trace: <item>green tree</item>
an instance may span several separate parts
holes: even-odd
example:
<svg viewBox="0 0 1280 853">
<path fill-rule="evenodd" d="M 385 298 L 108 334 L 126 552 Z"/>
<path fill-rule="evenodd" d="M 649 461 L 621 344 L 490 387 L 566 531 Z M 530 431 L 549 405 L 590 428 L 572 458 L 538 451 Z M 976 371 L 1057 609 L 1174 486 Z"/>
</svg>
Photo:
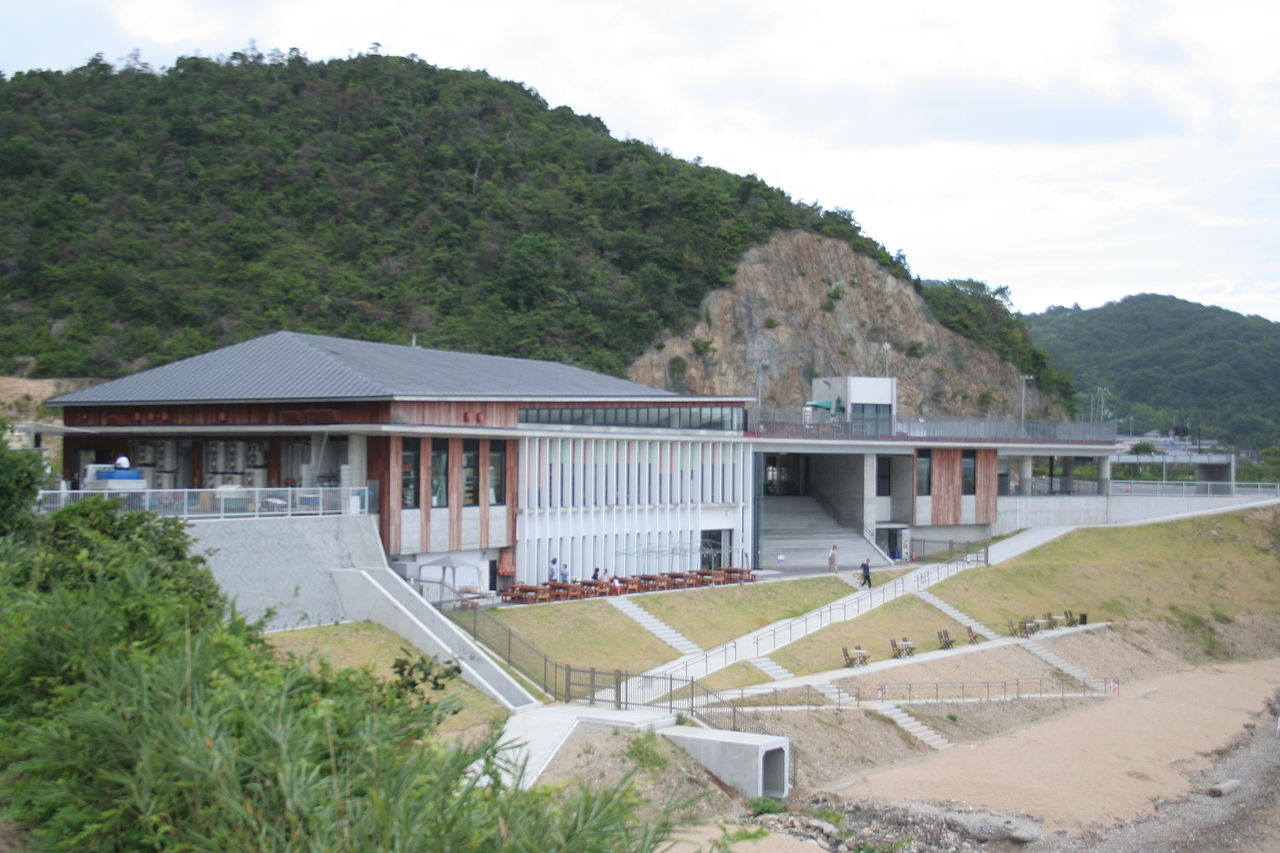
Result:
<svg viewBox="0 0 1280 853">
<path fill-rule="evenodd" d="M 9 422 L 0 419 L 0 538 L 27 531 L 32 525 L 35 500 L 40 486 L 48 479 L 49 473 L 47 465 L 37 450 L 13 449 L 3 438 L 9 432 Z"/>
</svg>

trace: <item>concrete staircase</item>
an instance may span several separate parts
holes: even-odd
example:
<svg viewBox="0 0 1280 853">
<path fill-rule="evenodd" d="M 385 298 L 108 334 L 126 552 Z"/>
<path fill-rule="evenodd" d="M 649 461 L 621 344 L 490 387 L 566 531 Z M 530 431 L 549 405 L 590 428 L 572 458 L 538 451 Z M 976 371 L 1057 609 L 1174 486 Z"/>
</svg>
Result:
<svg viewBox="0 0 1280 853">
<path fill-rule="evenodd" d="M 897 725 L 935 750 L 942 750 L 950 748 L 954 745 L 938 732 L 918 721 L 898 706 L 893 704 L 884 704 L 876 710 L 893 720 Z"/>
<path fill-rule="evenodd" d="M 950 605 L 926 590 L 921 590 L 914 593 L 917 597 L 939 610 L 960 624 L 973 627 L 976 633 L 988 639 L 998 639 L 1000 635 L 957 608 Z M 957 642 L 961 641 L 964 637 L 956 637 Z"/>
<path fill-rule="evenodd" d="M 1022 644 L 1024 648 L 1047 663 L 1070 676 L 1084 685 L 1088 685 L 1091 677 L 1078 667 L 1068 662 L 1042 645 L 1038 639 L 1029 639 Z"/>
<path fill-rule="evenodd" d="M 762 657 L 750 659 L 749 662 L 772 680 L 777 681 L 792 678 L 795 675 L 785 668 L 768 658 Z"/>
<path fill-rule="evenodd" d="M 762 499 L 761 546 L 761 567 L 826 568 L 828 552 L 834 543 L 837 547 L 840 571 L 855 571 L 864 558 L 869 558 L 873 566 L 887 565 L 882 555 L 870 545 L 860 531 L 842 526 L 812 497 L 787 497 L 769 496 Z M 785 561 L 778 562 L 779 555 L 785 557 Z"/>
<path fill-rule="evenodd" d="M 697 654 L 703 650 L 678 632 L 644 610 L 626 597 L 611 596 L 605 599 L 616 608 L 639 624 L 655 636 L 674 648 L 683 655 Z"/>
</svg>

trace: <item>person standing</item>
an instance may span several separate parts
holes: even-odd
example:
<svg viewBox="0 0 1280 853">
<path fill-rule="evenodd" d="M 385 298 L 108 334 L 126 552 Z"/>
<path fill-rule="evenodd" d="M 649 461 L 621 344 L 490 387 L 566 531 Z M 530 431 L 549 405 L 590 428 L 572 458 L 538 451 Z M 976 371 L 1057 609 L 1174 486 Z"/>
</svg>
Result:
<svg viewBox="0 0 1280 853">
<path fill-rule="evenodd" d="M 869 558 L 864 558 L 864 559 L 860 566 L 861 572 L 860 588 L 865 585 L 869 590 L 872 586 L 871 577 L 871 567 Z"/>
<path fill-rule="evenodd" d="M 548 572 L 548 582 L 554 582 L 558 580 L 558 562 L 557 558 L 552 558 L 549 565 Z"/>
<path fill-rule="evenodd" d="M 829 552 L 827 559 L 829 570 L 837 573 L 838 569 L 837 547 L 834 543 Z"/>
</svg>

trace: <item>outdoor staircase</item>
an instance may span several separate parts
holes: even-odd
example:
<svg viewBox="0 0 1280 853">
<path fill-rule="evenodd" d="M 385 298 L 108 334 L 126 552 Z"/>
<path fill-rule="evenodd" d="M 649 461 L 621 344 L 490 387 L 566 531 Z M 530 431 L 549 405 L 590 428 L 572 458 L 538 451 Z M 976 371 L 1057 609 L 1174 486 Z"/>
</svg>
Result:
<svg viewBox="0 0 1280 853">
<path fill-rule="evenodd" d="M 1068 662 L 1042 645 L 1038 639 L 1030 639 L 1021 644 L 1025 649 L 1057 669 L 1065 673 L 1082 684 L 1087 686 L 1092 678 L 1078 667 Z"/>
<path fill-rule="evenodd" d="M 897 705 L 893 704 L 885 704 L 878 708 L 878 712 L 888 717 L 903 729 L 935 750 L 944 750 L 950 748 L 954 745 L 938 732 L 918 721 Z"/>
<path fill-rule="evenodd" d="M 774 681 L 778 681 L 793 678 L 795 675 L 785 668 L 768 658 L 762 657 L 750 659 L 750 663 Z"/>
<path fill-rule="evenodd" d="M 870 559 L 873 566 L 888 565 L 882 554 L 869 543 L 859 530 L 842 526 L 812 497 L 769 496 L 762 499 L 760 543 L 761 568 L 783 567 L 796 568 L 825 568 L 831 546 L 836 544 L 840 571 L 855 571 L 864 558 Z"/>
<path fill-rule="evenodd" d="M 671 646 L 684 655 L 696 654 L 703 651 L 702 649 L 684 636 L 634 603 L 629 598 L 620 596 L 610 596 L 605 599 L 623 613 L 635 621 L 659 639 Z"/>
<path fill-rule="evenodd" d="M 949 604 L 926 590 L 920 590 L 913 593 L 919 598 L 942 612 L 961 625 L 972 626 L 975 632 L 988 639 L 998 639 L 1001 635 L 982 624 L 975 619 Z M 963 638 L 957 637 L 957 641 Z"/>
</svg>

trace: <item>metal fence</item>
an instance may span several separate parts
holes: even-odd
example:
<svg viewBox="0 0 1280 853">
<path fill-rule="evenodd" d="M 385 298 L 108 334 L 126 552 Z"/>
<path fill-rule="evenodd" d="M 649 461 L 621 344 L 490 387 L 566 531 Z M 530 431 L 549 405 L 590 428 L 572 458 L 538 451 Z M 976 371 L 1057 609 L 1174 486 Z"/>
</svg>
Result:
<svg viewBox="0 0 1280 853">
<path fill-rule="evenodd" d="M 619 709 L 640 707 L 664 709 L 672 713 L 685 714 L 716 728 L 770 734 L 764 724 L 747 709 L 738 706 L 693 679 L 670 675 L 635 675 L 623 671 L 569 666 L 555 661 L 484 610 L 455 610 L 450 615 L 454 622 L 476 640 L 556 700 L 607 706 Z"/>
<path fill-rule="evenodd" d="M 265 488 L 238 487 L 233 489 L 223 488 L 214 489 L 76 490 L 38 492 L 36 512 L 49 513 L 87 498 L 106 498 L 121 503 L 126 510 L 149 510 L 161 515 L 197 520 L 354 514 L 367 514 L 377 512 L 372 496 L 377 493 L 365 487 Z"/>
<path fill-rule="evenodd" d="M 1061 422 L 973 419 L 947 419 L 933 418 L 895 421 L 890 428 L 887 422 L 879 430 L 872 425 L 855 421 L 832 420 L 823 412 L 791 410 L 758 409 L 749 411 L 749 432 L 764 437 L 813 439 L 840 439 L 899 440 L 924 438 L 938 440 L 983 440 L 1048 442 L 1115 443 L 1117 432 L 1115 422 Z"/>
<path fill-rule="evenodd" d="M 1271 497 L 1280 499 L 1280 483 L 1245 483 L 1222 481 L 1184 481 L 1112 480 L 1110 484 L 1109 495 L 1116 496 L 1194 497 L 1215 496 L 1255 496 L 1260 499 Z"/>
<path fill-rule="evenodd" d="M 902 704 L 932 702 L 973 702 L 1004 701 L 1027 698 L 1099 697 L 1118 693 L 1120 682 L 1116 677 L 1092 677 L 1084 681 L 1071 678 L 1043 676 L 1042 677 L 984 681 L 887 682 L 865 687 L 861 685 L 834 690 L 823 690 L 810 685 L 781 689 L 764 686 L 738 688 L 719 692 L 721 699 L 740 707 L 816 710 L 849 707 L 861 708 L 865 704 L 888 702 Z"/>
</svg>

